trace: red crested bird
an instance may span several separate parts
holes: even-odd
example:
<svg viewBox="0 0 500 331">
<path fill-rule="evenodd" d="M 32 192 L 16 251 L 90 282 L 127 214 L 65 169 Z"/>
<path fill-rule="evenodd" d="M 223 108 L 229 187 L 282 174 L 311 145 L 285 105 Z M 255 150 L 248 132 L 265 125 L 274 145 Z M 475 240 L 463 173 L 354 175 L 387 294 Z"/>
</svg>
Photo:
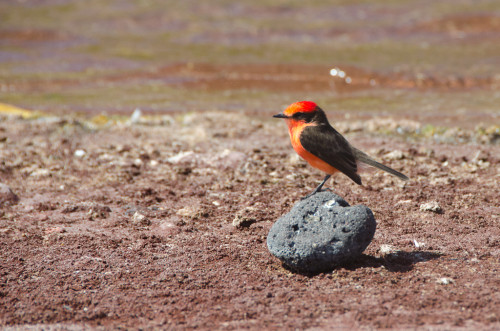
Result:
<svg viewBox="0 0 500 331">
<path fill-rule="evenodd" d="M 324 111 L 312 101 L 302 101 L 291 104 L 283 113 L 274 115 L 273 117 L 285 119 L 288 126 L 291 143 L 295 151 L 312 166 L 326 173 L 327 174 L 323 181 L 308 197 L 320 191 L 328 179 L 335 173 L 339 171 L 343 173 L 359 185 L 363 184 L 357 170 L 360 162 L 385 171 L 405 181 L 410 180 L 407 176 L 374 160 L 368 155 L 354 147 L 337 131 L 330 125 Z"/>
</svg>

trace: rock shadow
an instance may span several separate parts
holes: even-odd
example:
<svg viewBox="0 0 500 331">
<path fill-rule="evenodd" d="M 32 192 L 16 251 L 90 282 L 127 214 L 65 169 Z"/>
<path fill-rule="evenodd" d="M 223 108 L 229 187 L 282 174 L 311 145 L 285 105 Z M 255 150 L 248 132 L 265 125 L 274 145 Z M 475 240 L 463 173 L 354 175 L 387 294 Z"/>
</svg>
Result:
<svg viewBox="0 0 500 331">
<path fill-rule="evenodd" d="M 293 269 L 284 264 L 283 267 L 293 273 L 304 275 L 310 277 L 312 277 L 322 273 L 328 273 L 341 268 L 348 270 L 355 270 L 359 268 L 378 268 L 383 267 L 392 272 L 398 272 L 402 273 L 411 271 L 415 264 L 432 260 L 443 256 L 443 254 L 429 251 L 415 251 L 411 252 L 399 251 L 394 253 L 388 254 L 383 257 L 376 257 L 363 254 L 351 261 L 340 264 L 334 269 L 328 271 L 313 273 L 301 272 Z"/>
<path fill-rule="evenodd" d="M 412 270 L 415 264 L 432 260 L 440 257 L 444 254 L 427 251 L 413 251 L 411 252 L 399 251 L 380 257 L 369 256 L 363 254 L 355 260 L 342 266 L 343 267 L 349 270 L 354 270 L 358 268 L 362 268 L 371 267 L 376 268 L 383 267 L 392 272 L 407 272 Z"/>
</svg>

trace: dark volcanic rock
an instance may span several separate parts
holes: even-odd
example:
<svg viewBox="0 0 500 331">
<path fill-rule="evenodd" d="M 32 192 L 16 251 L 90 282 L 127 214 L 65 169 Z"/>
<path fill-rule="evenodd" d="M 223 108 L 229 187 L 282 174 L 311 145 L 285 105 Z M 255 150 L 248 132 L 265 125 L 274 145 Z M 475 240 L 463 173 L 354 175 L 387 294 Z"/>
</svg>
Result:
<svg viewBox="0 0 500 331">
<path fill-rule="evenodd" d="M 268 248 L 271 253 L 291 268 L 300 272 L 314 273 L 332 270 L 335 266 L 359 255 L 364 251 L 371 241 L 374 235 L 376 227 L 376 222 L 370 209 L 363 205 L 351 206 L 337 195 L 325 190 L 297 203 L 288 214 L 284 215 L 272 226 L 267 239 Z"/>
</svg>

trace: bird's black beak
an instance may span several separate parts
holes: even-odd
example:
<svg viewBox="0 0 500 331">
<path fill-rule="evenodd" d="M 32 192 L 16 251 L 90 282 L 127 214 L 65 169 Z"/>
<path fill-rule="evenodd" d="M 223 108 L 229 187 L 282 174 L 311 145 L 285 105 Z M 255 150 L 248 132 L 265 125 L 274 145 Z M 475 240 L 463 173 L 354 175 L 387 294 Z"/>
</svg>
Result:
<svg viewBox="0 0 500 331">
<path fill-rule="evenodd" d="M 289 118 L 288 116 L 282 113 L 280 113 L 272 116 L 275 118 Z"/>
</svg>

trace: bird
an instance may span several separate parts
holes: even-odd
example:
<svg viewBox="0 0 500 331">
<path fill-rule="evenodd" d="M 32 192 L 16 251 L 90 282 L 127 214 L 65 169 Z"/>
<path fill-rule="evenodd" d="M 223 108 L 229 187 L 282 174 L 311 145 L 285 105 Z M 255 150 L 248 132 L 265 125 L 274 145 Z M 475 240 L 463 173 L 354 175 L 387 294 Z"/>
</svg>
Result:
<svg viewBox="0 0 500 331">
<path fill-rule="evenodd" d="M 410 180 L 407 176 L 395 170 L 376 161 L 368 155 L 360 150 L 354 147 L 336 130 L 331 126 L 324 111 L 315 103 L 311 101 L 300 101 L 294 103 L 289 106 L 281 113 L 274 115 L 272 117 L 285 119 L 288 126 L 290 138 L 292 146 L 299 156 L 306 160 L 311 166 L 324 172 L 326 175 L 324 179 L 311 194 L 307 195 L 304 199 L 309 197 L 321 191 L 324 185 L 333 174 L 340 172 L 344 174 L 357 184 L 362 186 L 362 181 L 358 172 L 360 167 L 360 163 L 374 167 L 389 173 L 404 181 Z"/>
</svg>

